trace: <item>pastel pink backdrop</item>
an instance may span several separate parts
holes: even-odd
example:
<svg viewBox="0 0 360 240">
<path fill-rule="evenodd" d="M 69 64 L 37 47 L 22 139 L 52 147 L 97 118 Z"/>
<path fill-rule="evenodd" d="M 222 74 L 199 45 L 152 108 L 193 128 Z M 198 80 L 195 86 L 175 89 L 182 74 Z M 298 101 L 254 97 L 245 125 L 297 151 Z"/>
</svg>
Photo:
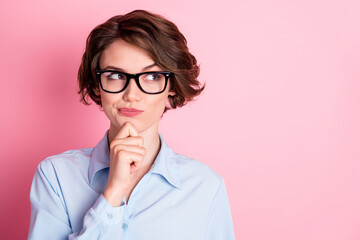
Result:
<svg viewBox="0 0 360 240">
<path fill-rule="evenodd" d="M 207 83 L 205 93 L 195 102 L 181 109 L 166 113 L 161 123 L 161 133 L 174 150 L 197 159 L 209 165 L 225 178 L 237 239 L 257 240 L 268 239 L 280 240 L 301 239 L 353 240 L 360 239 L 360 110 L 360 5 L 358 1 L 313 1 L 258 0 L 224 1 L 189 0 L 177 1 L 158 0 L 148 1 L 114 1 L 74 0 L 58 1 L 1 1 L 0 6 L 0 59 L 1 77 L 0 98 L 2 104 L 0 177 L 1 191 L 1 239 L 26 239 L 30 215 L 29 192 L 33 175 L 38 163 L 46 157 L 70 149 L 94 146 L 104 134 L 109 125 L 107 118 L 94 104 L 89 107 L 82 105 L 76 92 L 76 75 L 87 36 L 93 27 L 114 15 L 126 13 L 135 9 L 145 9 L 159 13 L 174 21 L 187 38 L 190 48 L 201 64 L 200 80 Z"/>
</svg>

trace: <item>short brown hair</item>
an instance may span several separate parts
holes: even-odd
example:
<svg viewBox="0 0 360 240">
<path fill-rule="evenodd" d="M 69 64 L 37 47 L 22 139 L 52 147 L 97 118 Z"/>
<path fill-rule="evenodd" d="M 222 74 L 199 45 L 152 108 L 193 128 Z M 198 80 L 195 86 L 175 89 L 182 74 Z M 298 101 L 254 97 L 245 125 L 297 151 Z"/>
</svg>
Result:
<svg viewBox="0 0 360 240">
<path fill-rule="evenodd" d="M 96 77 L 95 70 L 99 68 L 99 63 L 102 53 L 108 45 L 118 39 L 121 39 L 142 49 L 154 60 L 157 65 L 167 71 L 174 72 L 174 76 L 170 81 L 170 90 L 176 93 L 174 96 L 169 96 L 169 101 L 171 108 L 176 108 L 184 105 L 202 92 L 204 88 L 198 80 L 200 70 L 195 57 L 189 52 L 186 39 L 175 24 L 161 16 L 142 10 L 136 10 L 124 15 L 118 15 L 111 18 L 107 21 L 94 28 L 87 38 L 86 47 L 78 73 L 78 80 L 79 88 L 78 92 L 81 96 L 81 100 L 84 104 L 89 105 L 88 98 L 89 96 L 97 105 L 101 106 L 101 98 L 99 92 L 99 85 Z"/>
</svg>

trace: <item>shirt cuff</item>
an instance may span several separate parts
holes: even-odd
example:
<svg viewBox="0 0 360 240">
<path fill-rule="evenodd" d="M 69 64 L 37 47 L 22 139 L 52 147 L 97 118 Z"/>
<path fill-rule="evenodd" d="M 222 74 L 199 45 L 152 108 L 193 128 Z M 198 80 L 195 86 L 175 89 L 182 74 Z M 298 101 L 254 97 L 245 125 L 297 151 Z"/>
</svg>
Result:
<svg viewBox="0 0 360 240">
<path fill-rule="evenodd" d="M 105 198 L 103 194 L 101 194 L 93 206 L 93 209 L 98 216 L 100 216 L 101 220 L 108 224 L 112 225 L 114 224 L 118 224 L 122 221 L 125 204 L 123 200 L 120 207 L 112 207 L 109 203 Z"/>
</svg>

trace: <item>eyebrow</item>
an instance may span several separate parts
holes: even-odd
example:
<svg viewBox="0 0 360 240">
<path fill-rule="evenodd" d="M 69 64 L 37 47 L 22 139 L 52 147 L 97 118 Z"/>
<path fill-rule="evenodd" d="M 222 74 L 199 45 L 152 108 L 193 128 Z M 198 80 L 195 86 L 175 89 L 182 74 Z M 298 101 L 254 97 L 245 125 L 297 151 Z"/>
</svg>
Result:
<svg viewBox="0 0 360 240">
<path fill-rule="evenodd" d="M 112 70 L 121 71 L 125 72 L 125 70 L 121 68 L 112 66 L 108 66 L 103 69 L 105 70 Z M 149 65 L 144 67 L 142 70 L 143 71 L 150 69 L 155 66 L 157 66 L 157 64 L 155 63 L 153 63 Z"/>
</svg>

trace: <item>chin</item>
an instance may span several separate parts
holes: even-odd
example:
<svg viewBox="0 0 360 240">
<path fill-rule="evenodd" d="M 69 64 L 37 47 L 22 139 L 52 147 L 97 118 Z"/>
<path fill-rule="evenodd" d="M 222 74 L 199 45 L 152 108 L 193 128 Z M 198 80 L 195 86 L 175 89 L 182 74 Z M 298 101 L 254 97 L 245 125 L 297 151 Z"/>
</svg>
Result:
<svg viewBox="0 0 360 240">
<path fill-rule="evenodd" d="M 112 123 L 113 127 L 114 127 L 120 130 L 125 123 L 128 122 L 133 125 L 138 132 L 139 133 L 144 133 L 148 131 L 152 131 L 152 130 L 156 131 L 158 130 L 158 126 L 160 119 L 161 115 L 157 118 L 153 116 L 150 118 L 149 116 L 145 115 L 144 116 L 126 117 L 119 115 L 115 115 L 117 116 L 113 116 Z"/>
<path fill-rule="evenodd" d="M 118 119 L 118 121 L 116 123 L 116 128 L 121 129 L 123 125 L 127 122 L 128 122 L 133 125 L 138 132 L 138 133 L 142 133 L 151 128 L 151 126 L 137 119 L 131 118 L 126 118 L 124 119 Z"/>
</svg>

